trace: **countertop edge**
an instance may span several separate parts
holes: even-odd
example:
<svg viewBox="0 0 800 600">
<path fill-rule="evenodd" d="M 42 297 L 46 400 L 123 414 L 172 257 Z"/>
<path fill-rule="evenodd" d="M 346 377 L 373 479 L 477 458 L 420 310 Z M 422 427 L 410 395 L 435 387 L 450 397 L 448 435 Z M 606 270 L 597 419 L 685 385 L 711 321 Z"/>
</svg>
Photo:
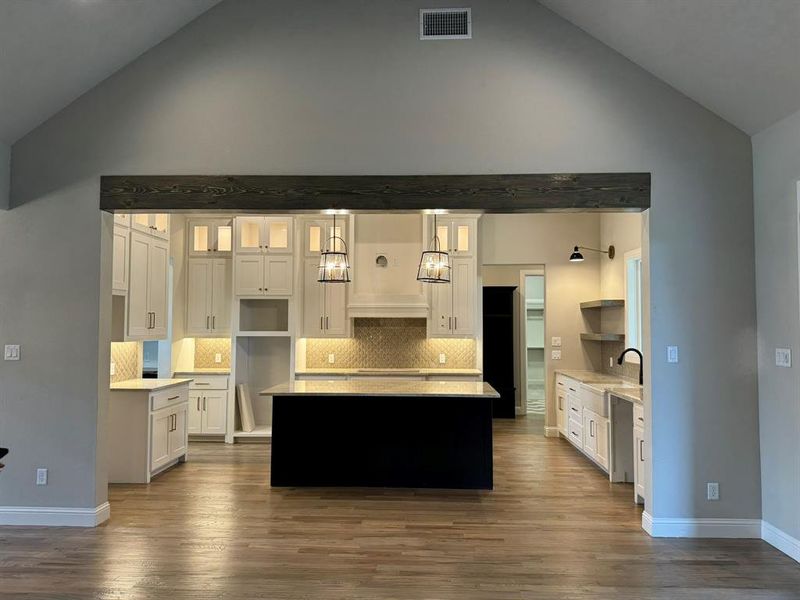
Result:
<svg viewBox="0 0 800 600">
<path fill-rule="evenodd" d="M 127 380 L 110 385 L 110 392 L 119 391 L 150 392 L 159 391 L 183 385 L 187 385 L 193 381 L 191 378 L 181 378 L 167 383 L 156 384 L 150 387 L 141 385 L 137 387 L 130 386 L 128 387 L 113 387 L 116 386 L 123 386 L 127 383 L 133 381 L 149 381 L 146 379 L 141 379 Z"/>
</svg>

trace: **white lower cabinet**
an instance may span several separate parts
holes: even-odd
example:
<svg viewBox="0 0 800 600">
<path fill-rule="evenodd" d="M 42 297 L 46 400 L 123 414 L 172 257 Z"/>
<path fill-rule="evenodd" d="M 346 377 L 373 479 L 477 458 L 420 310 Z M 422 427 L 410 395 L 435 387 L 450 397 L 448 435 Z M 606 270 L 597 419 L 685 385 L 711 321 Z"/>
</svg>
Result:
<svg viewBox="0 0 800 600">
<path fill-rule="evenodd" d="M 228 388 L 229 376 L 203 376 L 197 378 L 190 384 L 188 408 L 188 433 L 194 435 L 224 435 L 226 430 L 229 392 Z M 176 374 L 180 377 L 192 375 Z"/>
<path fill-rule="evenodd" d="M 609 425 L 609 420 L 584 407 L 583 412 L 583 429 L 584 439 L 583 450 L 586 455 L 607 470 L 609 466 L 608 460 L 609 454 L 609 437 L 608 433 Z"/>
<path fill-rule="evenodd" d="M 568 431 L 567 429 L 568 421 L 567 390 L 567 383 L 565 378 L 560 375 L 556 377 L 556 403 L 557 425 L 559 433 L 565 437 L 568 437 Z"/>
<path fill-rule="evenodd" d="M 154 391 L 142 390 L 112 390 L 110 399 L 108 420 L 110 445 L 108 455 L 108 483 L 149 483 L 152 476 L 181 461 L 185 461 L 188 449 L 188 408 L 189 392 L 188 382 Z"/>
<path fill-rule="evenodd" d="M 644 412 L 643 407 L 634 404 L 633 413 L 633 419 L 634 423 L 633 432 L 634 456 L 634 498 L 637 503 L 644 503 L 646 496 L 646 488 L 645 484 L 647 460 L 647 454 L 645 446 Z"/>
</svg>

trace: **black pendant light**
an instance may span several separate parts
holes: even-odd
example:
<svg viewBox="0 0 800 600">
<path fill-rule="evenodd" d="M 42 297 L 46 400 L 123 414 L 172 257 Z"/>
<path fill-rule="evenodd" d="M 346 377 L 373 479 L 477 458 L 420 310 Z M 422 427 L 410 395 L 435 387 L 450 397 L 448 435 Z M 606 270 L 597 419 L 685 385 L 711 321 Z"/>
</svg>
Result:
<svg viewBox="0 0 800 600">
<path fill-rule="evenodd" d="M 584 257 L 580 250 L 587 250 L 600 253 L 604 253 L 608 255 L 609 259 L 613 260 L 615 256 L 615 248 L 612 244 L 608 248 L 608 250 L 596 249 L 588 247 L 579 246 L 575 245 L 572 254 L 570 255 L 569 262 L 584 262 Z"/>
<path fill-rule="evenodd" d="M 436 220 L 436 215 L 434 212 L 434 236 L 428 250 L 422 252 L 421 258 L 418 269 L 417 280 L 426 283 L 450 283 L 450 273 L 451 269 L 450 265 L 449 254 L 441 249 Z"/>
<path fill-rule="evenodd" d="M 318 282 L 325 283 L 349 283 L 351 280 L 347 245 L 343 238 L 337 235 L 336 224 L 336 214 L 334 211 L 333 220 L 333 228 L 331 236 L 326 241 L 326 245 L 321 254 L 318 273 Z"/>
</svg>

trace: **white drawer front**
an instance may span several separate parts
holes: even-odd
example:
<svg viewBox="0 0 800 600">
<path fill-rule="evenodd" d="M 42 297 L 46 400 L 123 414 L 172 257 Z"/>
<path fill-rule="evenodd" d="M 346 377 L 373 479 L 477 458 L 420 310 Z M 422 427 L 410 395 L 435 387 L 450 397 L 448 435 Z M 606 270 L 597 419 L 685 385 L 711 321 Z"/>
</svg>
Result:
<svg viewBox="0 0 800 600">
<path fill-rule="evenodd" d="M 188 402 L 188 388 L 185 386 L 177 386 L 151 393 L 151 410 L 155 411 L 165 407 L 184 402 Z"/>
<path fill-rule="evenodd" d="M 228 390 L 228 376 L 193 376 L 193 380 L 190 384 L 190 389 L 197 390 Z"/>
<path fill-rule="evenodd" d="M 577 421 L 570 419 L 568 423 L 568 440 L 576 446 L 576 447 L 581 448 L 583 447 L 583 429 L 581 424 Z"/>
<path fill-rule="evenodd" d="M 559 376 L 564 385 L 567 389 L 568 392 L 576 394 L 580 391 L 580 383 L 573 379 L 563 376 Z"/>
<path fill-rule="evenodd" d="M 577 421 L 579 424 L 582 423 L 582 406 L 579 398 L 568 394 L 567 399 L 567 406 L 568 418 Z"/>
</svg>

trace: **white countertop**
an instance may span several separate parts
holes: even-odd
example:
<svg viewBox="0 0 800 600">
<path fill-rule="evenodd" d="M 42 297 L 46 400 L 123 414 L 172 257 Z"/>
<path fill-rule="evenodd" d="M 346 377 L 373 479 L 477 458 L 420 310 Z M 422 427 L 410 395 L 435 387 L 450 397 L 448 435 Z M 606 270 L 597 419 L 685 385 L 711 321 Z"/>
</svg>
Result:
<svg viewBox="0 0 800 600">
<path fill-rule="evenodd" d="M 401 396 L 416 397 L 420 396 L 439 397 L 481 397 L 496 398 L 500 396 L 487 382 L 433 381 L 373 381 L 365 379 L 346 381 L 342 380 L 330 381 L 319 380 L 307 381 L 300 381 L 274 386 L 260 392 L 260 395 L 326 396 Z"/>
<path fill-rule="evenodd" d="M 309 368 L 296 370 L 296 375 L 352 375 L 375 376 L 381 375 L 398 376 L 406 375 L 411 376 L 417 375 L 421 376 L 444 375 L 482 376 L 482 371 L 478 369 L 422 368 L 335 368 Z"/>
<path fill-rule="evenodd" d="M 110 384 L 111 391 L 144 391 L 151 392 L 182 385 L 187 385 L 193 380 L 189 378 L 178 378 L 174 379 L 133 379 Z"/>
<path fill-rule="evenodd" d="M 196 368 L 194 369 L 180 370 L 175 372 L 173 376 L 182 376 L 205 375 L 230 375 L 232 369 L 228 368 Z"/>
</svg>

